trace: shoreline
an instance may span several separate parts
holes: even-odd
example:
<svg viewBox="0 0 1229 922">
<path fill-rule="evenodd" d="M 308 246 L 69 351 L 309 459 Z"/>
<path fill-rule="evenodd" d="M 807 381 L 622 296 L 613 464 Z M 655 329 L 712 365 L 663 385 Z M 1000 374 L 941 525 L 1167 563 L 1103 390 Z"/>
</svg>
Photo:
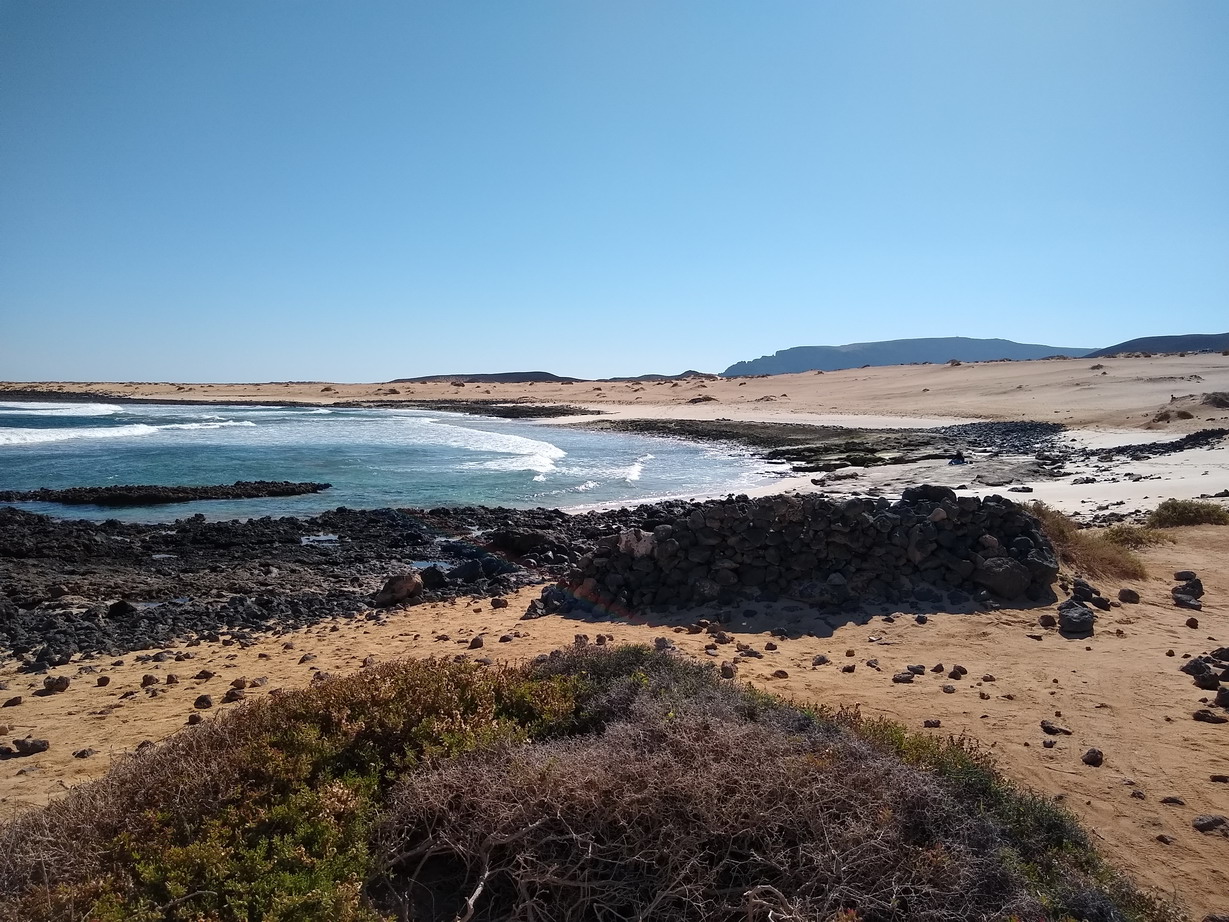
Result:
<svg viewBox="0 0 1229 922">
<path fill-rule="evenodd" d="M 1155 458 L 1113 458 L 1115 448 L 1174 440 L 1178 433 L 1167 428 L 1073 427 L 1058 423 L 1018 420 L 966 422 L 944 420 L 937 427 L 879 428 L 885 417 L 847 414 L 838 417 L 844 425 L 815 425 L 813 413 L 763 414 L 757 419 L 699 418 L 677 406 L 604 408 L 606 412 L 574 415 L 575 405 L 512 404 L 535 410 L 509 415 L 540 427 L 640 434 L 715 446 L 730 446 L 765 463 L 760 484 L 734 483 L 715 488 L 652 493 L 623 500 L 568 502 L 569 496 L 549 507 L 575 513 L 622 508 L 669 500 L 701 500 L 742 493 L 757 497 L 780 493 L 882 496 L 897 494 L 911 483 L 933 482 L 979 497 L 1010 491 L 1018 499 L 1038 499 L 1088 524 L 1137 521 L 1163 498 L 1212 498 L 1229 489 L 1229 459 L 1224 443 Z M 277 401 L 272 395 L 258 399 L 131 396 L 81 392 L 0 391 L 0 402 L 19 392 L 30 403 L 113 402 L 124 404 L 379 410 L 401 409 L 494 419 L 491 402 L 474 400 L 422 401 L 414 400 L 380 401 L 381 406 L 354 406 L 354 401 Z M 953 468 L 946 463 L 959 450 L 971 463 Z M 1038 464 L 1038 457 L 1063 456 L 1065 464 Z M 914 424 L 940 422 L 932 417 L 917 417 Z M 214 511 L 210 520 L 225 521 L 226 513 Z M 38 513 L 61 517 L 58 510 L 40 509 Z M 1020 440 L 1012 433 L 1038 431 Z M 192 503 L 185 503 L 184 515 L 193 515 Z"/>
</svg>

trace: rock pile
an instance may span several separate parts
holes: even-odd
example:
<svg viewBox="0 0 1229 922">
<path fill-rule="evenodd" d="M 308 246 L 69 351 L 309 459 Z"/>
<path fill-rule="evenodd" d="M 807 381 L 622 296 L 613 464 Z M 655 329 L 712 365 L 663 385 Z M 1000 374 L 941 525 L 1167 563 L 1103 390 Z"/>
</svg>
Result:
<svg viewBox="0 0 1229 922">
<path fill-rule="evenodd" d="M 1229 724 L 1229 685 L 1223 683 L 1229 683 L 1229 647 L 1219 647 L 1205 654 L 1189 658 L 1180 666 L 1180 671 L 1192 677 L 1195 688 L 1214 694 L 1210 698 L 1206 697 L 1200 702 L 1210 706 L 1195 711 L 1193 716 L 1196 721 L 1213 724 Z"/>
<path fill-rule="evenodd" d="M 897 502 L 882 498 L 829 499 L 822 496 L 738 497 L 691 505 L 683 515 L 665 516 L 602 538 L 565 582 L 581 600 L 634 607 L 694 605 L 752 594 L 784 595 L 819 606 L 840 605 L 852 600 L 870 600 L 968 603 L 970 594 L 986 603 L 997 597 L 1042 599 L 1058 575 L 1058 561 L 1035 520 L 1016 504 L 1001 497 L 959 497 L 947 487 L 923 485 L 907 489 Z M 569 595 L 552 586 L 543 593 L 543 610 L 567 606 Z"/>
<path fill-rule="evenodd" d="M 1194 571 L 1185 570 L 1175 572 L 1174 579 L 1177 584 L 1170 592 L 1175 605 L 1179 607 L 1195 610 L 1202 610 L 1202 604 L 1201 599 L 1204 594 L 1204 588 L 1202 582 Z"/>
</svg>

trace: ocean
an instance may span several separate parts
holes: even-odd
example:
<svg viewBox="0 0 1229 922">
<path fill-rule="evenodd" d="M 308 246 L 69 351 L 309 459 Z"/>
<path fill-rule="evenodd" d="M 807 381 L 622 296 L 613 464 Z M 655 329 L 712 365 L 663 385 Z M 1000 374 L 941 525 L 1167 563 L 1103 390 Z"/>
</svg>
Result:
<svg viewBox="0 0 1229 922">
<path fill-rule="evenodd" d="M 538 422 L 409 409 L 354 409 L 269 406 L 0 402 L 0 491 L 127 484 L 210 485 L 249 479 L 330 482 L 334 487 L 319 494 L 264 499 L 212 501 L 130 508 L 21 503 L 17 507 L 63 517 L 164 523 L 199 512 L 212 519 L 315 514 L 332 508 L 427 507 L 454 505 L 579 508 L 740 492 L 772 481 L 778 473 L 750 453 L 728 446 L 571 428 Z"/>
</svg>

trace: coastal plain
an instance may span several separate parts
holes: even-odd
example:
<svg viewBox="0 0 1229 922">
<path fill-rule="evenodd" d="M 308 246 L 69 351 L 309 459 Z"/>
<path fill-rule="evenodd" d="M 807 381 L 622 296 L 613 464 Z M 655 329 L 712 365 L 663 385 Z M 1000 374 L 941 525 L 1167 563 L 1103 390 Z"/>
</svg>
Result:
<svg viewBox="0 0 1229 922">
<path fill-rule="evenodd" d="M 1229 528 L 1207 525 L 1166 530 L 1173 541 L 1140 551 L 1149 575 L 1139 580 L 1091 580 L 1113 602 L 1091 638 L 1067 638 L 1038 624 L 1048 606 L 1011 607 L 968 614 L 877 607 L 839 618 L 780 603 L 749 603 L 722 626 L 759 655 L 740 658 L 737 678 L 795 701 L 889 717 L 915 729 L 939 720 L 932 732 L 968 736 L 993 753 L 1004 774 L 1045 797 L 1060 799 L 1083 819 L 1101 851 L 1142 885 L 1181 902 L 1193 918 L 1229 910 L 1229 838 L 1195 830 L 1194 816 L 1229 813 L 1229 777 L 1229 726 L 1193 719 L 1210 698 L 1178 669 L 1187 658 L 1229 645 Z M 327 382 L 258 384 L 18 383 L 0 385 L 0 399 L 67 399 L 387 405 L 570 407 L 582 412 L 542 420 L 543 425 L 642 420 L 912 430 L 985 421 L 1061 423 L 1063 444 L 1081 450 L 1056 477 L 992 447 L 955 467 L 942 458 L 864 468 L 843 480 L 785 470 L 769 491 L 890 494 L 913 482 L 943 483 L 982 496 L 1027 487 L 1016 500 L 1040 499 L 1094 522 L 1098 515 L 1144 513 L 1166 498 L 1214 497 L 1229 488 L 1229 453 L 1223 441 L 1179 452 L 1114 457 L 1115 446 L 1170 441 L 1204 429 L 1229 428 L 1229 409 L 1207 395 L 1229 394 L 1229 355 L 1192 355 L 902 366 L 752 378 L 514 384 L 332 384 Z M 248 696 L 304 686 L 323 673 L 338 675 L 394 658 L 438 656 L 516 663 L 578 641 L 651 644 L 664 637 L 686 655 L 721 662 L 706 650 L 710 637 L 690 627 L 717 614 L 706 609 L 622 617 L 559 615 L 520 620 L 539 593 L 532 585 L 503 595 L 506 608 L 476 596 L 383 609 L 370 619 L 338 617 L 240 644 L 208 641 L 165 648 L 187 659 L 137 662 L 141 651 L 53 670 L 72 679 L 64 693 L 39 696 L 44 677 L 0 665 L 3 697 L 22 696 L 22 704 L 0 710 L 5 737 L 46 737 L 52 748 L 38 756 L 0 762 L 0 813 L 45 803 L 73 785 L 101 775 L 113 761 L 177 731 L 193 715 L 241 705 L 220 703 L 233 680 L 244 678 Z M 1170 593 L 1176 571 L 1196 570 L 1207 591 L 1197 614 L 1175 606 Z M 891 676 L 912 663 L 928 669 L 912 684 L 894 683 Z M 1094 768 L 1080 759 L 1089 747 L 1103 751 L 1104 763 Z M 193 707 L 201 693 L 220 702 L 206 712 Z M 1118 603 L 1118 589 L 1137 591 L 1139 604 Z M 952 684 L 945 672 L 957 663 L 969 673 Z M 1001 483 L 977 483 L 977 474 L 992 469 Z M 1047 734 L 1040 722 L 1051 721 L 1070 733 Z"/>
</svg>

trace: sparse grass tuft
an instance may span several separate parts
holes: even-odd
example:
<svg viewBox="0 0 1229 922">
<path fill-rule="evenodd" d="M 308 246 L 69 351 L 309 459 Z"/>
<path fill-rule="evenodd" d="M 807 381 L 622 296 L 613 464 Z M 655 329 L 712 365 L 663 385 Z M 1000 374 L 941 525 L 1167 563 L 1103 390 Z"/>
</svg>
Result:
<svg viewBox="0 0 1229 922">
<path fill-rule="evenodd" d="M 1131 550 L 1137 550 L 1154 545 L 1175 543 L 1171 536 L 1155 528 L 1119 523 L 1106 528 L 1099 534 L 1107 541 L 1117 546 Z"/>
<path fill-rule="evenodd" d="M 1209 501 L 1166 499 L 1148 516 L 1147 523 L 1152 528 L 1166 528 L 1196 525 L 1229 525 L 1229 510 L 1215 503 Z"/>
<path fill-rule="evenodd" d="M 1029 504 L 1029 511 L 1037 518 L 1059 557 L 1060 561 L 1079 574 L 1107 578 L 1142 579 L 1148 574 L 1143 562 L 1129 549 L 1104 532 L 1080 528 L 1066 515 L 1039 501 Z"/>
</svg>

